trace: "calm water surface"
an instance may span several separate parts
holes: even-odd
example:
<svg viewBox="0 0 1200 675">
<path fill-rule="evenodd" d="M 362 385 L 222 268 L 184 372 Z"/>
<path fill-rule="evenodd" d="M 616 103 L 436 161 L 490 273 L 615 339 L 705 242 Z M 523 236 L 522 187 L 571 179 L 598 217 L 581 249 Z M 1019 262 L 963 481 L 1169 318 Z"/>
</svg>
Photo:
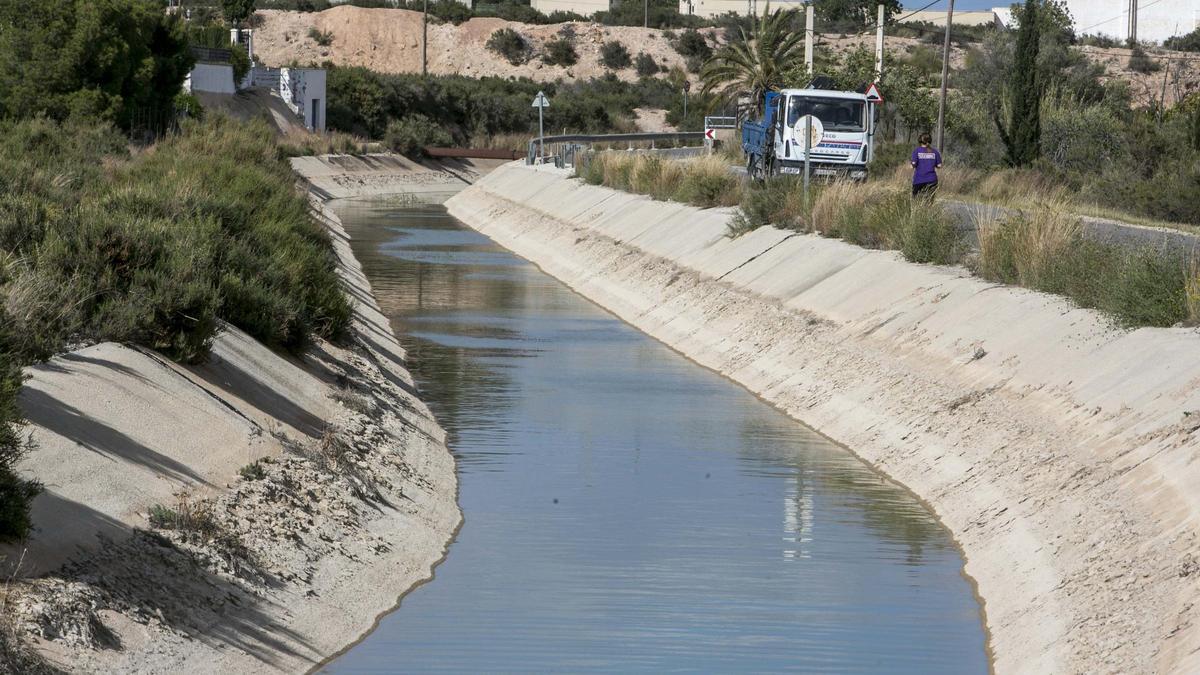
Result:
<svg viewBox="0 0 1200 675">
<path fill-rule="evenodd" d="M 658 672 L 683 671 L 983 673 L 987 670 L 980 610 L 948 533 L 917 500 L 842 450 L 730 382 L 684 359 L 452 219 L 441 206 L 406 207 L 348 201 L 341 210 L 376 295 L 408 351 L 425 398 L 448 431 L 459 468 L 463 527 L 432 582 L 413 591 L 365 640 L 329 666 L 327 672 Z"/>
</svg>

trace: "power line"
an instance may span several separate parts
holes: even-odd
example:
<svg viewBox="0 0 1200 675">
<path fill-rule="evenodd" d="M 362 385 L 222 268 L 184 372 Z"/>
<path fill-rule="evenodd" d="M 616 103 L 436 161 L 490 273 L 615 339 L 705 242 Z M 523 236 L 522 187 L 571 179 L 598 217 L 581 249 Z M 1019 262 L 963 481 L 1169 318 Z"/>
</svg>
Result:
<svg viewBox="0 0 1200 675">
<path fill-rule="evenodd" d="M 1086 31 L 1127 16 L 1129 12 L 1127 12 L 1105 20 L 1100 22 L 1079 30 L 1078 33 L 1082 35 L 1086 33 Z M 1152 1 L 1141 6 L 1136 10 L 1140 14 L 1141 11 L 1162 1 L 1163 0 L 1152 0 Z"/>
</svg>

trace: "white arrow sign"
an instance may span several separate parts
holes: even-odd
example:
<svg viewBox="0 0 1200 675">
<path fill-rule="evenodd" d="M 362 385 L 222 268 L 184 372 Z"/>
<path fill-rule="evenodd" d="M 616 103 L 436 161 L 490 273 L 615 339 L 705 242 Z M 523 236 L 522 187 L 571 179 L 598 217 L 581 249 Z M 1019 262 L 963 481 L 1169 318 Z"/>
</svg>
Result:
<svg viewBox="0 0 1200 675">
<path fill-rule="evenodd" d="M 531 107 L 540 108 L 549 107 L 550 104 L 548 99 L 542 91 L 539 91 L 534 99 Z"/>
<path fill-rule="evenodd" d="M 709 140 L 715 140 L 715 129 L 711 128 L 706 128 L 704 132 L 705 138 Z"/>
</svg>

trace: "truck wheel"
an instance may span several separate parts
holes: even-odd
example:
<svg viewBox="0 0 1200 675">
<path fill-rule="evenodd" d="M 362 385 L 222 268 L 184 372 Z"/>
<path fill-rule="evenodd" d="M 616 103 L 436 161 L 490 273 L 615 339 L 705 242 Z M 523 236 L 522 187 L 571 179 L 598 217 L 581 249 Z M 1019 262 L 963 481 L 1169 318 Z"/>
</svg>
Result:
<svg viewBox="0 0 1200 675">
<path fill-rule="evenodd" d="M 759 180 L 759 176 L 758 163 L 755 155 L 752 154 L 747 157 L 746 172 L 750 180 Z"/>
</svg>

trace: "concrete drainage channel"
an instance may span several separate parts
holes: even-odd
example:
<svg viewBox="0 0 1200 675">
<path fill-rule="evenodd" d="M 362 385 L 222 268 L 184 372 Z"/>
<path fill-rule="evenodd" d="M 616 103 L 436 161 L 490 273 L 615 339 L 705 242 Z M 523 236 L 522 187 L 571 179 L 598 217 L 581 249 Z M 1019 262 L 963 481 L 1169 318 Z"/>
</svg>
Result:
<svg viewBox="0 0 1200 675">
<path fill-rule="evenodd" d="M 836 241 L 764 228 L 734 240 L 724 237 L 730 210 L 702 210 L 582 184 L 560 169 L 506 165 L 448 201 L 449 212 L 650 335 L 732 379 L 847 447 L 927 500 L 962 545 L 985 604 L 997 672 L 1200 672 L 1200 575 L 1196 574 L 1200 523 L 1200 466 L 1193 460 L 1200 445 L 1200 426 L 1189 422 L 1200 409 L 1200 335 L 1190 329 L 1118 330 L 1100 315 L 1049 295 L 985 283 L 960 268 L 911 265 L 892 252 L 868 251 Z"/>
</svg>

